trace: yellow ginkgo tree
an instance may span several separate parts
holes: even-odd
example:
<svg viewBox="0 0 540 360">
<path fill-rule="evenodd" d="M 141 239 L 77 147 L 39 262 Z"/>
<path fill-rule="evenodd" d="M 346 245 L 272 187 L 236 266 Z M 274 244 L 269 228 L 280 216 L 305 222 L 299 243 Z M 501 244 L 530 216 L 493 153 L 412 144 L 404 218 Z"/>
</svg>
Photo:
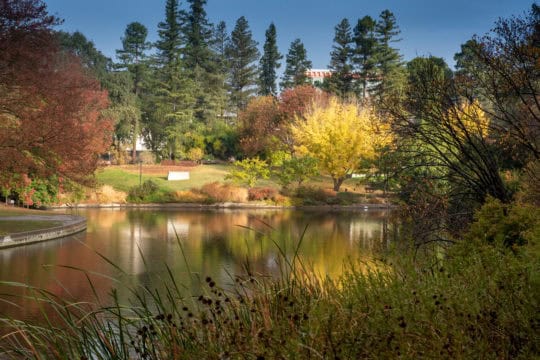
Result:
<svg viewBox="0 0 540 360">
<path fill-rule="evenodd" d="M 303 155 L 308 155 L 318 160 L 318 164 L 320 171 L 332 177 L 335 191 L 339 191 L 340 187 L 345 179 L 356 169 L 362 160 L 371 160 L 376 157 L 377 149 L 389 143 L 391 138 L 389 126 L 381 121 L 370 107 L 361 107 L 355 103 L 343 102 L 334 98 L 327 103 L 319 105 L 315 104 L 302 120 L 297 118 L 291 129 L 296 143 L 296 152 Z"/>
</svg>

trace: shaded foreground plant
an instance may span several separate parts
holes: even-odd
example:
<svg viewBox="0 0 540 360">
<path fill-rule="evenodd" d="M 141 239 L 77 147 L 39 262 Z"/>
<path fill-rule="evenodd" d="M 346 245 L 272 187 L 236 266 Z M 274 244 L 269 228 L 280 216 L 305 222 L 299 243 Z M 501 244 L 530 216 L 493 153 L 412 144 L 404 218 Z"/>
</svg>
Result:
<svg viewBox="0 0 540 360">
<path fill-rule="evenodd" d="M 395 257 L 394 263 L 381 262 L 366 268 L 351 262 L 340 279 L 321 278 L 298 257 L 299 243 L 292 259 L 282 256 L 279 261 L 281 276 L 273 278 L 252 274 L 248 265 L 244 276 L 231 276 L 234 284 L 222 286 L 209 277 L 200 280 L 202 293 L 188 297 L 169 269 L 166 290 L 159 292 L 148 286 L 132 289 L 132 304 L 120 305 L 116 293 L 112 292 L 112 306 L 67 302 L 41 290 L 33 289 L 36 299 L 52 310 L 57 322 L 45 318 L 45 325 L 37 325 L 3 318 L 2 323 L 9 331 L 1 340 L 2 355 L 8 358 L 63 359 L 187 359 L 360 358 L 476 358 L 531 358 L 540 355 L 538 332 L 540 328 L 539 301 L 539 264 L 531 249 L 535 244 L 509 250 L 501 246 L 477 242 L 462 243 L 454 246 L 443 260 L 434 257 L 413 263 L 410 256 Z"/>
</svg>

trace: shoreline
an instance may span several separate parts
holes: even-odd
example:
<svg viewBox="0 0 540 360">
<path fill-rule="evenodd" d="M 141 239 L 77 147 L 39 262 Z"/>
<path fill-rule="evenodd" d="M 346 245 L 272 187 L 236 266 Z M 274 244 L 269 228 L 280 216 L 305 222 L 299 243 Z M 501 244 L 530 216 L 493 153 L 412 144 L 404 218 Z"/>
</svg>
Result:
<svg viewBox="0 0 540 360">
<path fill-rule="evenodd" d="M 62 222 L 62 225 L 35 230 L 22 232 L 11 233 L 4 235 L 0 235 L 0 249 L 21 246 L 45 241 L 57 239 L 72 235 L 86 230 L 87 226 L 87 222 L 85 218 L 80 216 L 60 214 L 58 215 L 52 215 L 22 214 L 5 218 L 1 221 L 18 220 L 26 220 L 30 221 L 51 220 Z"/>
<path fill-rule="evenodd" d="M 397 206 L 393 204 L 375 204 L 363 203 L 348 205 L 309 205 L 291 206 L 250 203 L 238 203 L 227 202 L 223 203 L 208 204 L 192 203 L 143 203 L 139 204 L 133 203 L 124 203 L 80 204 L 53 206 L 46 208 L 51 210 L 74 209 L 104 209 L 108 208 L 129 209 L 147 208 L 156 209 L 268 209 L 305 210 L 313 209 L 330 210 L 387 210 L 396 208 Z"/>
<path fill-rule="evenodd" d="M 365 204 L 343 205 L 313 205 L 291 206 L 261 204 L 239 203 L 225 203 L 207 204 L 185 203 L 147 203 L 143 204 L 123 203 L 108 203 L 106 204 L 79 204 L 55 206 L 47 207 L 47 210 L 106 209 L 149 209 L 168 210 L 172 209 L 181 210 L 219 210 L 223 209 L 238 210 L 291 210 L 324 211 L 366 211 L 373 210 L 382 211 L 394 209 L 397 205 L 389 204 Z M 86 230 L 87 226 L 86 219 L 80 216 L 63 214 L 49 214 L 45 215 L 21 213 L 21 215 L 14 215 L 4 219 L 4 221 L 15 220 L 26 220 L 30 221 L 51 220 L 62 222 L 62 225 L 35 230 L 22 232 L 11 233 L 4 235 L 0 235 L 0 249 L 21 246 L 66 237 Z"/>
</svg>

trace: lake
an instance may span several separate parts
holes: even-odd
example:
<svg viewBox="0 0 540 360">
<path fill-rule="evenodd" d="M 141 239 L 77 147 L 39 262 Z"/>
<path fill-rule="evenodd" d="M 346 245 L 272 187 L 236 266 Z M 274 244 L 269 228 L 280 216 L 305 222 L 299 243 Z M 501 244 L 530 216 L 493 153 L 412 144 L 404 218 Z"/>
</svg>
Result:
<svg viewBox="0 0 540 360">
<path fill-rule="evenodd" d="M 303 264 L 310 267 L 320 276 L 336 277 L 341 273 L 345 264 L 352 262 L 366 267 L 376 252 L 387 247 L 389 241 L 387 215 L 385 211 L 346 211 L 240 210 L 227 209 L 200 211 L 143 209 L 139 210 L 109 209 L 78 210 L 76 214 L 87 217 L 88 231 L 61 239 L 20 247 L 0 250 L 0 281 L 18 282 L 35 286 L 67 299 L 108 303 L 111 289 L 116 287 L 121 302 L 127 303 L 132 295 L 127 288 L 141 285 L 160 290 L 169 279 L 169 270 L 187 294 L 197 295 L 201 280 L 210 275 L 221 286 L 225 287 L 233 282 L 235 276 L 249 272 L 261 275 L 278 276 L 280 272 L 280 254 L 292 259 L 298 248 Z M 23 319 L 34 319 L 40 311 L 35 301 L 22 298 L 18 295 L 29 295 L 28 291 L 12 286 L 0 286 L 0 317 L 8 316 Z"/>
</svg>

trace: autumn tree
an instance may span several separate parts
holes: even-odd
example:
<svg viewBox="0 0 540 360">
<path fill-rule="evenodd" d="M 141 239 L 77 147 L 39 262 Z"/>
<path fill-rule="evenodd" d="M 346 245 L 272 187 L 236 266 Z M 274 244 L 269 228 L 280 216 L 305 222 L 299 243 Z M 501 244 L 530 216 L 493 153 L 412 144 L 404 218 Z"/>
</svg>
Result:
<svg viewBox="0 0 540 360">
<path fill-rule="evenodd" d="M 332 98 L 327 105 L 316 105 L 305 116 L 305 121 L 297 121 L 292 127 L 292 132 L 298 144 L 297 152 L 317 159 L 320 171 L 332 177 L 335 191 L 339 191 L 342 184 L 359 165 L 362 160 L 371 160 L 375 158 L 377 148 L 384 145 L 390 141 L 389 128 L 383 124 L 370 108 L 361 108 L 353 103 L 342 102 L 336 98 Z"/>
<path fill-rule="evenodd" d="M 281 89 L 293 88 L 293 87 L 307 84 L 309 80 L 306 73 L 312 67 L 312 63 L 308 58 L 306 49 L 300 39 L 295 39 L 290 45 L 286 58 L 286 66 L 280 84 Z"/>
<path fill-rule="evenodd" d="M 540 57 L 540 12 L 538 6 L 533 6 L 529 12 L 523 16 L 498 20 L 492 32 L 482 37 L 475 37 L 472 42 L 467 42 L 463 55 L 458 58 L 468 71 L 459 90 L 466 96 L 475 96 L 480 97 L 485 105 L 483 109 L 492 117 L 491 127 L 493 131 L 507 137 L 510 141 L 506 142 L 509 148 L 514 147 L 517 156 L 521 151 L 525 160 L 540 160 L 540 104 L 538 100 L 540 93 L 539 69 Z M 471 61 L 465 59 L 472 59 L 475 66 L 471 66 Z"/>
<path fill-rule="evenodd" d="M 259 156 L 266 157 L 270 149 L 280 121 L 279 107 L 276 99 L 272 96 L 260 96 L 252 99 L 248 104 L 245 110 L 241 111 L 239 115 L 239 126 L 240 146 L 244 154 L 249 157 Z"/>
<path fill-rule="evenodd" d="M 328 103 L 329 98 L 329 94 L 318 89 L 311 85 L 302 85 L 292 88 L 288 88 L 281 92 L 279 99 L 279 124 L 276 128 L 275 135 L 279 140 L 283 150 L 291 154 L 294 153 L 295 138 L 292 134 L 290 125 L 294 124 L 297 120 L 304 121 L 306 115 L 314 104 L 322 106 Z"/>
<path fill-rule="evenodd" d="M 33 179 L 46 178 L 54 174 L 73 181 L 84 182 L 96 169 L 99 154 L 106 150 L 110 141 L 112 128 L 110 120 L 102 116 L 102 112 L 107 106 L 107 93 L 102 91 L 98 81 L 85 71 L 78 59 L 61 51 L 51 27 L 58 23 L 57 19 L 48 15 L 44 3 L 36 0 L 19 0 L 0 2 L 0 90 L 0 159 L 0 173 L 3 177 L 28 176 Z"/>
<path fill-rule="evenodd" d="M 418 175 L 426 181 L 430 181 L 437 192 L 444 195 L 453 205 L 461 204 L 459 211 L 463 213 L 471 210 L 469 204 L 473 201 L 481 204 L 488 195 L 507 202 L 512 196 L 501 175 L 500 149 L 496 146 L 493 138 L 488 133 L 489 121 L 479 102 L 461 95 L 454 78 L 447 74 L 449 70 L 440 58 L 416 58 L 409 65 L 409 80 L 406 99 L 400 108 L 399 103 L 388 108 L 394 119 L 393 126 L 400 136 L 398 149 L 407 155 L 401 165 L 401 169 L 407 169 L 408 175 L 414 178 Z"/>
</svg>

